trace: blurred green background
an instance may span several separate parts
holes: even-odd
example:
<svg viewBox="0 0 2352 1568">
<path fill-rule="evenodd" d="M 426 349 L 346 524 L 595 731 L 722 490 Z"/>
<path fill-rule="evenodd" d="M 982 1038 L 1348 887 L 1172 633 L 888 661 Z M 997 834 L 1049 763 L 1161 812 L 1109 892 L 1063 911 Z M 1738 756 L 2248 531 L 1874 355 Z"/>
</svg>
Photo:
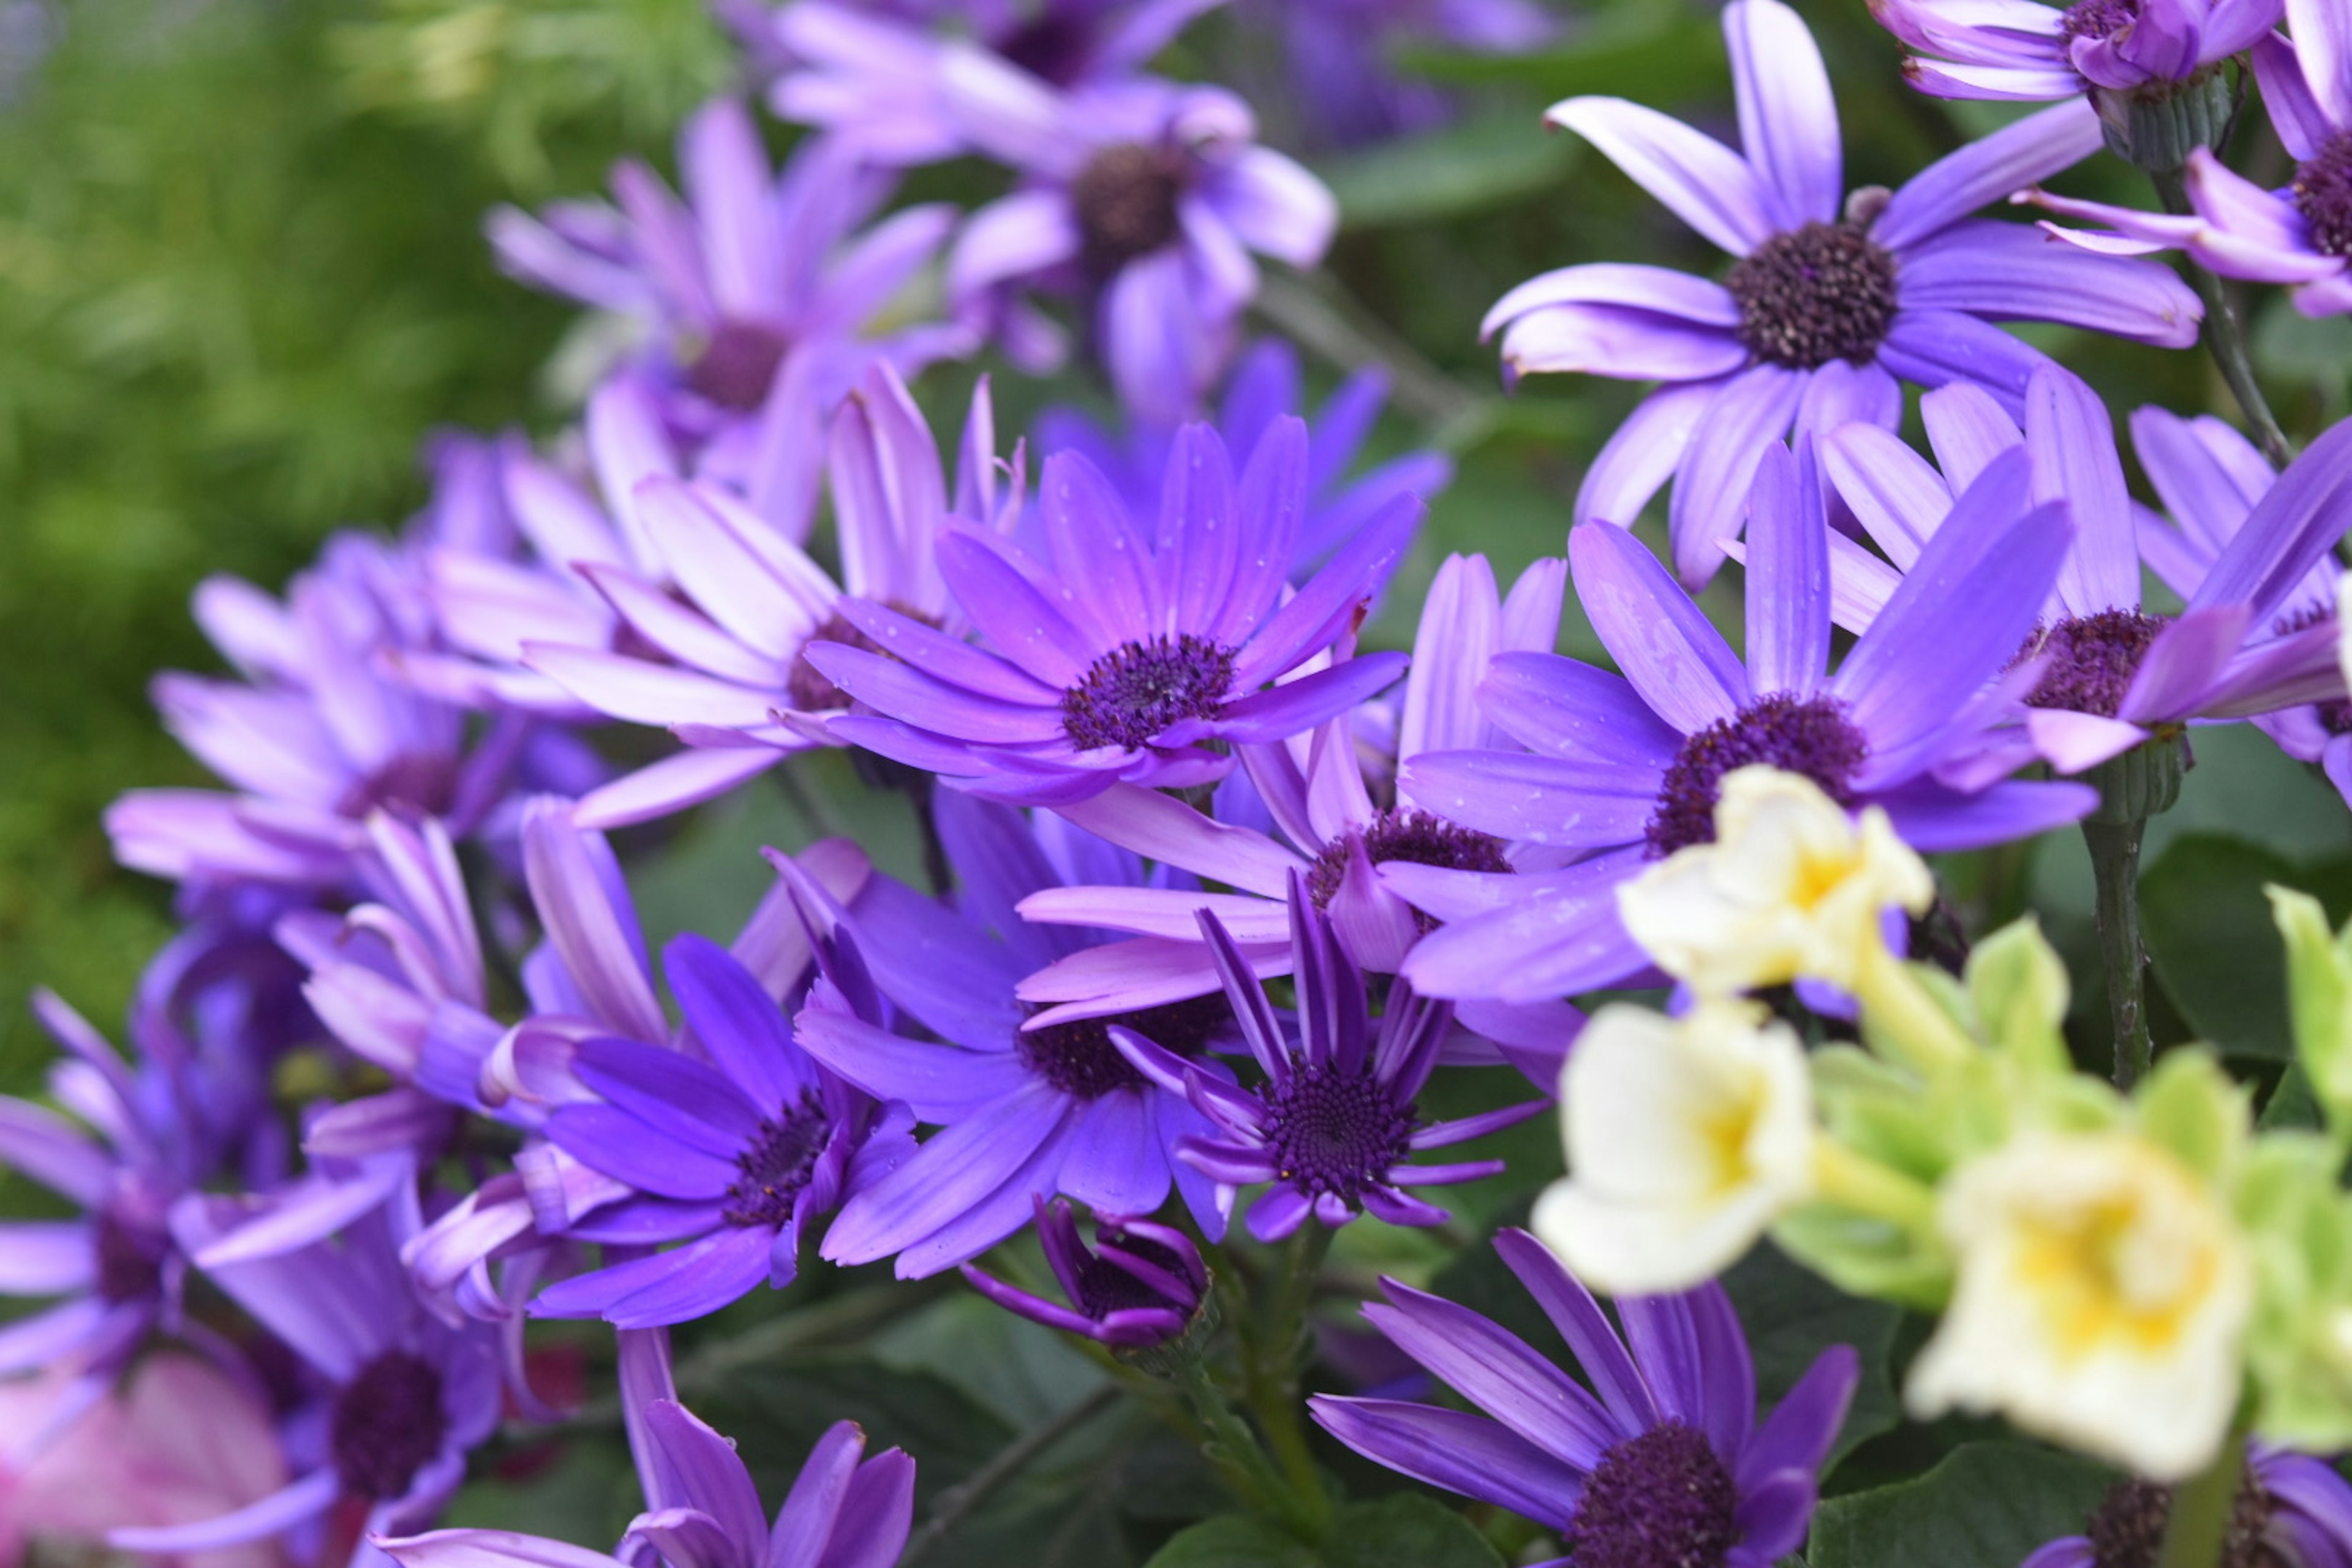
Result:
<svg viewBox="0 0 2352 1568">
<path fill-rule="evenodd" d="M 185 612 L 187 592 L 207 572 L 237 572 L 273 588 L 339 523 L 395 523 L 424 499 L 415 452 L 435 426 L 555 427 L 564 416 L 544 373 L 573 314 L 498 277 L 479 236 L 485 208 L 600 189 L 613 158 L 635 152 L 662 165 L 676 121 L 738 68 L 698 0 L 8 0 L 0 10 L 0 1084 L 22 1084 L 45 1057 L 22 1008 L 27 987 L 47 983 L 110 1026 L 170 921 L 166 889 L 113 868 L 98 814 L 124 787 L 204 780 L 152 719 L 144 685 L 159 667 L 216 668 Z M 1366 153 L 1315 160 L 1341 196 L 1347 222 L 1325 283 L 1277 279 L 1269 312 L 1331 363 L 1377 351 L 1402 369 L 1387 446 L 1439 438 L 1464 460 L 1391 607 L 1393 637 L 1444 550 L 1486 549 L 1507 572 L 1560 546 L 1578 472 L 1635 392 L 1601 382 L 1538 384 L 1506 403 L 1475 324 L 1502 290 L 1542 268 L 1609 258 L 1718 270 L 1722 261 L 1601 162 L 1535 125 L 1542 104 L 1570 92 L 1613 91 L 1673 109 L 1729 136 L 1729 88 L 1710 6 L 1693 0 L 1623 0 L 1579 11 L 1558 49 L 1512 62 L 1425 58 L 1419 64 L 1458 83 L 1465 116 L 1451 132 Z M 1803 0 L 1839 82 L 1853 184 L 1895 183 L 1992 121 L 1909 94 L 1862 0 Z M 2238 833 L 2288 861 L 2199 864 L 2239 891 L 2343 844 L 2342 809 L 2307 773 L 2248 735 L 2223 743 L 2150 852 L 2184 826 Z M 2039 334 L 2116 403 L 2225 407 L 2202 356 Z M 2302 433 L 2341 410 L 2346 331 L 2263 314 L 2258 334 L 2284 418 Z M 2011 899 L 2031 890 L 2063 931 L 2087 912 L 2087 888 L 2072 839 L 2011 876 Z M 1263 80 L 1240 26 L 1222 17 L 1197 30 L 1168 64 L 1179 73 Z M 919 175 L 914 194 L 982 198 L 1002 186 L 994 170 L 952 167 Z M 1048 395 L 1088 396 L 1078 382 L 1045 389 L 998 379 L 1011 427 Z M 2132 198 L 2131 175 L 2105 159 L 2068 178 L 2069 188 Z M 1736 581 L 1729 574 L 1711 598 L 1736 618 Z"/>
</svg>

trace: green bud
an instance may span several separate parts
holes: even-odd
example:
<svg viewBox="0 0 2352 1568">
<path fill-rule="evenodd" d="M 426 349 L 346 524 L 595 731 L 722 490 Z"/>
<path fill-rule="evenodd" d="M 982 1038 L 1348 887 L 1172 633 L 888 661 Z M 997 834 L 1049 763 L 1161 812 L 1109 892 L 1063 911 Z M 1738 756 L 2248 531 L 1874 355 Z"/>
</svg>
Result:
<svg viewBox="0 0 2352 1568">
<path fill-rule="evenodd" d="M 2273 885 L 2266 889 L 2286 950 L 2290 1017 L 2299 1062 L 2339 1144 L 2352 1141 L 2352 927 L 2341 937 L 2332 932 L 2322 906 L 2309 895 Z"/>
</svg>

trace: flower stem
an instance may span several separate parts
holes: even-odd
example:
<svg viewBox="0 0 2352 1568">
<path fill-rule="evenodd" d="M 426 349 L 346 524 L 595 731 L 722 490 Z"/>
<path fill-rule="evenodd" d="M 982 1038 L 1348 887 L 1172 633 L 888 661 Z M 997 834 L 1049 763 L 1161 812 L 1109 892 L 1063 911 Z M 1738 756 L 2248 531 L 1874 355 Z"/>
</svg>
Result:
<svg viewBox="0 0 2352 1568">
<path fill-rule="evenodd" d="M 1975 1045 L 1909 965 L 1880 944 L 1864 957 L 1855 979 L 1854 992 L 1863 1007 L 1865 1040 L 1875 1053 L 1924 1074 L 1965 1060 L 1974 1052 Z"/>
<path fill-rule="evenodd" d="M 2173 1489 L 2169 1516 L 2156 1568 L 2221 1568 L 2244 1470 L 2247 1428 L 2242 1422 L 2232 1426 L 2211 1465 Z"/>
<path fill-rule="evenodd" d="M 2110 1008 L 2114 1044 L 2114 1079 L 2119 1090 L 2128 1093 L 2149 1068 L 2153 1050 L 2145 1014 L 2145 959 L 2138 903 L 2138 868 L 2146 819 L 2107 822 L 2086 818 L 2081 826 L 2093 863 L 2095 879 L 2097 927 Z"/>
<path fill-rule="evenodd" d="M 1186 1364 L 1181 1374 L 1181 1385 L 1209 1439 L 1202 1445 L 1203 1454 L 1234 1490 L 1252 1507 L 1276 1520 L 1307 1542 L 1321 1538 L 1328 1509 L 1318 1487 L 1310 1498 L 1300 1494 L 1271 1459 L 1255 1434 L 1211 1377 L 1204 1362 L 1196 1358 Z"/>
<path fill-rule="evenodd" d="M 1912 1177 L 1854 1152 L 1825 1133 L 1816 1133 L 1813 1150 L 1813 1172 L 1817 1195 L 1827 1202 L 1915 1232 L 1927 1232 L 1935 1224 L 1935 1190 Z"/>
<path fill-rule="evenodd" d="M 1288 1480 L 1292 1492 L 1310 1510 L 1317 1535 L 1328 1521 L 1328 1502 L 1308 1444 L 1301 1415 L 1298 1375 L 1307 1342 L 1307 1321 L 1322 1268 L 1333 1240 L 1332 1229 L 1310 1218 L 1291 1239 L 1262 1328 L 1255 1339 L 1248 1373 L 1249 1401 Z"/>
<path fill-rule="evenodd" d="M 2283 468 L 2293 459 L 2294 451 L 2267 403 L 2255 374 L 2244 330 L 2221 279 L 2191 259 L 2189 265 L 2189 279 L 2205 306 L 2204 340 L 2209 352 L 2244 415 L 2263 454 L 2274 467 Z M 2183 216 L 2192 211 L 2179 170 L 2149 174 L 2162 205 L 2168 212 Z"/>
</svg>

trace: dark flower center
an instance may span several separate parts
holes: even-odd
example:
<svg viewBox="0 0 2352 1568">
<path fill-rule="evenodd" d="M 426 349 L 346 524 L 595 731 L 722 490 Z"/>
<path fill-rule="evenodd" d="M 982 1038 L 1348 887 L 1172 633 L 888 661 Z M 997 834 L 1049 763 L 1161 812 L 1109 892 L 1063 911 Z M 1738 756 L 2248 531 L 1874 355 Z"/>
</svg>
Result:
<svg viewBox="0 0 2352 1568">
<path fill-rule="evenodd" d="M 1024 1064 L 1055 1088 L 1081 1100 L 1091 1100 L 1116 1090 L 1143 1088 L 1146 1082 L 1112 1042 L 1108 1030 L 1113 1025 L 1128 1028 L 1180 1058 L 1198 1057 L 1211 1038 L 1232 1019 L 1231 1005 L 1220 992 L 1104 1017 L 1072 1020 L 1019 1033 L 1016 1046 Z"/>
<path fill-rule="evenodd" d="M 2041 680 L 2025 700 L 2031 706 L 2115 717 L 2146 652 L 2165 622 L 2136 610 L 2110 609 L 2087 616 L 2063 618 L 2036 643 L 2029 643 L 2026 653 L 2042 652 L 2048 659 Z"/>
<path fill-rule="evenodd" d="M 457 759 L 448 753 L 437 752 L 400 752 L 374 772 L 352 782 L 337 803 L 337 814 L 349 819 L 362 819 L 379 807 L 418 816 L 445 816 L 455 801 L 458 774 Z"/>
<path fill-rule="evenodd" d="M 1370 826 L 1337 837 L 1318 853 L 1308 874 L 1307 887 L 1316 908 L 1328 909 L 1345 878 L 1353 839 L 1359 837 L 1372 865 L 1400 862 L 1507 875 L 1515 869 L 1505 857 L 1501 840 L 1490 835 L 1462 827 L 1427 812 L 1397 807 L 1382 813 Z M 1433 929 L 1437 921 L 1416 912 L 1416 921 L 1424 931 Z"/>
<path fill-rule="evenodd" d="M 787 338 L 771 328 L 755 322 L 730 320 L 722 321 L 688 371 L 686 380 L 690 389 L 710 401 L 738 412 L 754 412 L 763 405 L 780 363 L 790 346 Z"/>
<path fill-rule="evenodd" d="M 1686 738 L 1667 771 L 1644 833 L 1650 858 L 1662 858 L 1687 847 L 1715 841 L 1714 814 L 1724 775 L 1744 765 L 1766 765 L 1808 777 L 1843 807 L 1853 805 L 1850 784 L 1869 752 L 1865 737 L 1847 721 L 1844 703 L 1827 695 L 1805 699 L 1776 692 Z"/>
<path fill-rule="evenodd" d="M 1725 283 L 1740 308 L 1739 339 L 1761 360 L 1791 368 L 1813 369 L 1838 358 L 1864 363 L 1874 359 L 1896 311 L 1895 257 L 1854 224 L 1811 221 L 1794 230 L 1775 235 L 1733 267 Z"/>
<path fill-rule="evenodd" d="M 2326 142 L 2310 161 L 2298 165 L 2291 188 L 2293 202 L 2307 224 L 2313 247 L 2321 254 L 2342 257 L 2352 256 L 2352 132 L 2342 132 Z"/>
<path fill-rule="evenodd" d="M 1078 1307 L 1090 1318 L 1100 1320 L 1115 1310 L 1146 1308 L 1169 1308 L 1188 1311 L 1194 1303 L 1171 1299 L 1114 1261 L 1098 1256 L 1090 1256 L 1078 1270 Z M 1116 1236 L 1116 1245 L 1124 1251 L 1166 1270 L 1173 1277 L 1183 1279 L 1183 1264 L 1172 1249 L 1137 1236 Z"/>
<path fill-rule="evenodd" d="M 331 1415 L 331 1453 L 344 1490 L 372 1499 L 396 1499 L 405 1494 L 418 1470 L 438 1452 L 447 1429 L 442 1405 L 443 1381 L 437 1368 L 402 1352 L 386 1352 L 367 1363 L 340 1393 Z"/>
<path fill-rule="evenodd" d="M 2323 623 L 2333 624 L 2336 618 L 2333 605 L 2321 604 L 2306 605 L 2277 619 L 2273 624 L 2273 636 L 2283 637 Z M 2352 733 L 2352 700 L 2334 700 L 2315 704 L 2316 716 L 2328 733 L 2334 735 Z"/>
<path fill-rule="evenodd" d="M 1066 11 L 1049 6 L 997 46 L 998 54 L 1054 85 L 1066 87 L 1078 79 L 1094 58 L 1094 31 L 1086 22 Z"/>
<path fill-rule="evenodd" d="M 1568 1532 L 1575 1568 L 1721 1568 L 1740 1536 L 1735 1520 L 1737 1491 L 1728 1471 L 1701 1433 L 1678 1422 L 1668 1422 L 1611 1447 L 1585 1487 Z"/>
<path fill-rule="evenodd" d="M 157 1293 L 161 1287 L 162 1248 L 157 1242 L 125 1225 L 111 1209 L 100 1211 L 93 1238 L 98 1292 L 105 1301 L 115 1302 L 146 1299 Z"/>
<path fill-rule="evenodd" d="M 834 643 L 891 658 L 891 650 L 878 643 L 838 613 L 832 615 L 804 640 L 803 652 L 795 656 L 786 681 L 786 699 L 793 710 L 810 712 L 849 708 L 851 701 L 847 694 L 823 675 L 805 657 L 806 646 L 817 643 Z M 885 607 L 937 630 L 940 625 L 939 618 L 892 599 Z"/>
<path fill-rule="evenodd" d="M 2068 40 L 2087 38 L 2096 40 L 2113 37 L 2129 29 L 2138 20 L 2138 0 L 2082 0 L 2063 13 L 2060 20 L 2061 35 Z"/>
<path fill-rule="evenodd" d="M 1287 1083 L 1267 1085 L 1264 1135 L 1279 1175 L 1310 1195 L 1334 1194 L 1352 1205 L 1365 1187 L 1381 1184 L 1408 1152 L 1408 1140 L 1416 1123 L 1416 1107 L 1410 1102 L 1400 1107 L 1369 1069 L 1351 1072 L 1302 1061 L 1295 1065 Z"/>
<path fill-rule="evenodd" d="M 1177 154 L 1138 143 L 1118 143 L 1101 150 L 1076 175 L 1070 193 L 1081 236 L 1081 264 L 1089 278 L 1104 282 L 1129 262 L 1170 244 L 1181 228 L 1177 204 L 1184 187 L 1184 168 Z"/>
<path fill-rule="evenodd" d="M 1234 651 L 1186 632 L 1129 643 L 1097 659 L 1076 686 L 1065 692 L 1062 702 L 1066 731 L 1074 744 L 1083 749 L 1111 746 L 1138 751 L 1181 720 L 1213 716 L 1231 689 L 1234 662 Z"/>
<path fill-rule="evenodd" d="M 797 1101 L 785 1105 L 775 1117 L 762 1120 L 752 1140 L 736 1158 L 740 1177 L 728 1190 L 722 1215 L 728 1224 L 741 1227 L 780 1227 L 791 1221 L 797 1198 L 805 1186 L 833 1131 L 833 1121 L 814 1090 L 804 1090 Z"/>
<path fill-rule="evenodd" d="M 2091 1519 L 2087 1529 L 2095 1568 L 2155 1568 L 2171 1506 L 2171 1492 L 2166 1488 L 2135 1479 L 2113 1485 Z M 2266 1540 L 2274 1502 L 2249 1470 L 2241 1484 L 2218 1568 L 2292 1568 L 2291 1560 Z"/>
</svg>

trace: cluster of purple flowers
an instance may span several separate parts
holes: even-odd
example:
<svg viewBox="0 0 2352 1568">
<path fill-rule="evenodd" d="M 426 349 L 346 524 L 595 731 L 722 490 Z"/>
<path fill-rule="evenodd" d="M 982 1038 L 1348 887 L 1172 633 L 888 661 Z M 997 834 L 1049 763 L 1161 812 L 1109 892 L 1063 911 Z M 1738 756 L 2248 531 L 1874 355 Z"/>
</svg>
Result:
<svg viewBox="0 0 2352 1568">
<path fill-rule="evenodd" d="M 2352 799 L 2352 703 L 2339 660 L 2337 542 L 2352 525 L 2352 426 L 2276 468 L 2222 420 L 2137 409 L 2128 430 L 2161 512 L 2132 498 L 2107 405 L 2005 322 L 2042 321 L 2172 349 L 2196 341 L 2203 307 L 2154 248 L 2295 290 L 2305 310 L 2352 309 L 2352 21 L 2320 1 L 2221 0 L 1883 0 L 1928 90 L 2054 102 L 1937 161 L 1898 189 L 1847 189 L 1828 70 L 1782 0 L 1729 0 L 1738 148 L 1631 101 L 1577 97 L 1549 110 L 1733 261 L 1718 280 L 1620 262 L 1569 266 L 1517 287 L 1489 314 L 1509 377 L 1576 372 L 1655 384 L 1587 467 L 1563 549 L 1505 589 L 1477 553 L 1436 569 L 1410 653 L 1359 647 L 1451 470 L 1434 452 L 1357 468 L 1384 388 L 1360 374 L 1307 418 L 1295 350 L 1239 340 L 1263 259 L 1311 268 L 1333 239 L 1334 199 L 1229 90 L 1145 69 L 1211 0 L 798 1 L 733 16 L 778 117 L 810 127 L 778 170 L 749 106 L 724 99 L 685 127 L 677 190 L 637 163 L 614 171 L 612 197 L 489 219 L 504 269 L 628 324 L 571 438 L 448 438 L 434 448 L 435 502 L 397 538 L 340 535 L 281 597 L 216 578 L 194 610 L 235 674 L 157 680 L 163 721 L 227 788 L 132 791 L 107 817 L 121 861 L 176 884 L 186 925 L 142 989 L 125 1056 L 54 996 L 33 1005 L 63 1049 L 46 1103 L 0 1099 L 0 1161 L 63 1195 L 74 1217 L 0 1226 L 0 1289 L 46 1303 L 0 1328 L 0 1372 L 65 1367 L 72 1390 L 21 1448 L 54 1442 L 160 1337 L 268 1386 L 290 1479 L 222 1517 L 115 1532 L 118 1548 L 176 1554 L 270 1536 L 415 1567 L 885 1568 L 908 1539 L 914 1461 L 834 1427 L 770 1526 L 743 1465 L 670 1385 L 666 1332 L 824 1266 L 961 1275 L 992 1301 L 1131 1357 L 1209 1338 L 1227 1247 L 1450 1219 L 1423 1191 L 1495 1176 L 1501 1159 L 1425 1157 L 1549 1110 L 1589 992 L 1664 984 L 1620 921 L 1616 889 L 1654 862 L 1711 837 L 1723 778 L 1753 763 L 1795 773 L 1927 851 L 1978 850 L 2074 823 L 2101 807 L 2106 765 L 2205 723 L 2251 721 Z M 1574 1352 L 1581 1382 L 1495 1322 L 1394 1280 L 1370 1324 L 1483 1415 L 1393 1394 L 1317 1396 L 1314 1418 L 1360 1454 L 1556 1531 L 1581 1567 L 1762 1568 L 1799 1549 L 1859 1370 L 1831 1347 L 1760 1424 L 1747 1342 L 1721 1289 L 1601 1306 L 1529 1236 L 1494 1244 Z M 919 813 L 938 885 L 908 886 L 844 838 L 768 853 L 774 880 L 731 941 L 686 933 L 650 952 L 615 840 L 832 748 Z M 507 1532 L 432 1529 L 499 1420 L 553 1415 L 525 1372 L 533 1321 L 609 1322 L 646 1508 L 610 1555 Z M 2192 152 L 2179 215 L 2037 201 L 2112 226 L 2066 242 L 1988 211 L 2099 151 L 2137 111 L 2247 51 L 2296 176 L 2273 195 Z M 1252 14 L 1307 61 L 1307 111 L 1333 141 L 1430 122 L 1444 106 L 1379 63 L 1390 34 L 1518 50 L 1551 25 L 1526 0 L 1261 0 Z M 912 390 L 932 366 L 992 352 L 1017 371 L 1087 356 L 1119 405 L 1117 424 L 1055 410 L 1008 440 L 983 375 L 947 449 Z M 2300 1564 L 2352 1562 L 2352 1492 L 2305 1459 L 2264 1448 L 2255 1463 Z M 891 205 L 906 169 L 976 154 L 1013 176 L 987 206 Z M 1729 637 L 1696 597 L 1728 560 L 1744 573 L 1744 632 Z M 1556 650 L 1570 591 L 1613 668 Z M 276 1095 L 289 1057 L 334 1091 L 286 1117 Z M 1664 557 L 1632 530 L 1670 484 Z M 1006 1245 L 1032 1225 L 1061 1300 Z M 1440 1114 L 1439 1075 L 1485 1108 Z M 2111 1562 L 2061 1542 L 2036 1563 Z M 198 1276 L 237 1310 L 191 1308 Z"/>
</svg>

